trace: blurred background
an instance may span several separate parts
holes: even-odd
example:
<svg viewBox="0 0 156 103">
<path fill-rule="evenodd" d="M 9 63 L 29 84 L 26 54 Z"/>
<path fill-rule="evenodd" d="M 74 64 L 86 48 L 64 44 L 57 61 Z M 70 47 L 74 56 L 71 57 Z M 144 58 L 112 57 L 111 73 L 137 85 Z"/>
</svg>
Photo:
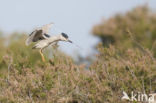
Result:
<svg viewBox="0 0 156 103">
<path fill-rule="evenodd" d="M 3 103 L 76 103 L 125 103 L 125 101 L 121 101 L 122 93 L 124 91 L 130 95 L 131 91 L 133 91 L 139 94 L 147 94 L 156 93 L 156 13 L 156 0 L 4 0 L 0 2 L 0 102 Z M 72 41 L 83 49 L 81 49 L 72 44 L 63 42 L 59 42 L 60 48 L 54 47 L 47 48 L 44 52 L 46 58 L 46 62 L 42 62 L 38 50 L 32 50 L 33 44 L 29 46 L 25 46 L 25 41 L 28 35 L 36 28 L 52 22 L 56 23 L 52 27 L 52 28 L 49 34 L 54 35 L 63 32 L 67 33 Z"/>
<path fill-rule="evenodd" d="M 147 5 L 154 11 L 156 7 L 156 1 L 154 0 L 120 0 L 116 1 L 112 0 L 67 0 L 64 1 L 60 0 L 17 0 L 9 1 L 11 0 L 4 0 L 6 1 L 1 1 L 0 6 L 0 30 L 2 31 L 1 35 L 6 36 L 10 35 L 13 33 L 18 32 L 19 34 L 22 33 L 30 34 L 35 28 L 51 22 L 54 22 L 55 24 L 52 28 L 50 33 L 51 35 L 56 34 L 63 32 L 67 33 L 72 40 L 81 47 L 84 49 L 80 49 L 75 46 L 71 44 L 65 43 L 60 42 L 60 48 L 66 53 L 74 57 L 76 53 L 77 54 L 81 55 L 83 57 L 87 57 L 85 56 L 91 55 L 97 51 L 94 50 L 94 46 L 99 42 L 99 38 L 96 37 L 91 35 L 92 34 L 92 29 L 94 25 L 99 23 L 103 20 L 105 20 L 119 13 L 123 14 L 128 11 L 137 6 L 142 5 Z"/>
</svg>

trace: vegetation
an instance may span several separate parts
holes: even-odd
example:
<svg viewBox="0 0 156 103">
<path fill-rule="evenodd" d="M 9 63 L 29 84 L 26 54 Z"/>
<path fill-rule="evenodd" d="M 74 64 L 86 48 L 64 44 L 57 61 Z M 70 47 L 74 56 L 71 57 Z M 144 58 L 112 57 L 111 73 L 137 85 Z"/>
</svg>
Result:
<svg viewBox="0 0 156 103">
<path fill-rule="evenodd" d="M 129 33 L 127 33 L 127 30 L 131 31 L 136 41 L 138 42 L 145 47 L 150 49 L 154 49 L 152 50 L 155 51 L 155 48 L 152 48 L 156 38 L 155 33 L 156 35 L 156 15 L 146 6 L 140 6 L 136 8 L 135 8 L 131 11 L 130 11 L 125 14 L 118 14 L 113 17 L 112 17 L 107 20 L 101 21 L 103 22 L 93 27 L 93 34 L 96 36 L 100 37 L 103 43 L 103 45 L 108 46 L 109 44 L 113 44 L 113 45 L 122 47 L 122 48 L 126 49 L 130 47 L 136 47 L 136 45 L 130 38 Z"/>
<path fill-rule="evenodd" d="M 131 93 L 131 91 L 146 93 L 148 94 L 156 92 L 156 61 L 153 55 L 155 54 L 154 50 L 154 46 L 156 32 L 155 25 L 156 19 L 155 14 L 150 11 L 147 6 L 142 6 L 136 8 L 129 12 L 123 15 L 117 15 L 97 25 L 93 29 L 93 34 L 98 37 L 103 41 L 96 46 L 98 53 L 94 62 L 87 68 L 84 64 L 76 65 L 73 59 L 57 49 L 53 51 L 53 55 L 51 50 L 44 51 L 47 58 L 50 57 L 49 60 L 47 59 L 46 63 L 43 63 L 37 50 L 32 50 L 31 47 L 26 47 L 24 41 L 25 43 L 26 35 L 23 33 L 14 33 L 8 38 L 1 36 L 0 41 L 0 49 L 1 47 L 0 56 L 0 102 L 3 103 L 124 103 L 129 101 L 121 101 L 122 91 L 126 91 L 127 93 Z"/>
</svg>

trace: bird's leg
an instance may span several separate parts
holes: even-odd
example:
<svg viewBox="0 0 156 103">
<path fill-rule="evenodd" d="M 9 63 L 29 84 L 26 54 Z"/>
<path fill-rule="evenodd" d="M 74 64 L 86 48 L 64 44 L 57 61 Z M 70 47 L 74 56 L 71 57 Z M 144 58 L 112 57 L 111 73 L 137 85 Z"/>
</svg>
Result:
<svg viewBox="0 0 156 103">
<path fill-rule="evenodd" d="M 39 51 L 43 62 L 45 62 L 45 60 L 44 56 L 42 52 L 42 49 Z"/>
</svg>

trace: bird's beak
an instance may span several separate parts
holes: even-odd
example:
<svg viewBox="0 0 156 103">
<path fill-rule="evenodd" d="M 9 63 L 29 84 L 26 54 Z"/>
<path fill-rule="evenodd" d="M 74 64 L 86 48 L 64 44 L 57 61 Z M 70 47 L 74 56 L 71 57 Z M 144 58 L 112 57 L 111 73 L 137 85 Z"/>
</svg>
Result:
<svg viewBox="0 0 156 103">
<path fill-rule="evenodd" d="M 71 40 L 68 40 L 68 42 L 73 43 Z"/>
</svg>

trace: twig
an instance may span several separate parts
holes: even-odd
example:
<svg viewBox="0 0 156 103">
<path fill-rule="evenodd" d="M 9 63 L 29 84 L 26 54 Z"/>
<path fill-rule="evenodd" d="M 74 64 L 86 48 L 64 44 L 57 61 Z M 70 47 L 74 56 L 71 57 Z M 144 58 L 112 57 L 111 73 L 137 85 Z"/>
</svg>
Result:
<svg viewBox="0 0 156 103">
<path fill-rule="evenodd" d="M 142 78 L 141 77 L 142 83 L 142 85 L 144 94 L 146 94 L 145 91 L 144 79 Z"/>
<path fill-rule="evenodd" d="M 151 77 L 150 79 L 150 93 L 152 92 L 152 86 L 151 85 L 152 85 L 151 81 Z"/>
<path fill-rule="evenodd" d="M 9 82 L 10 76 L 10 71 L 12 64 L 13 60 L 11 56 L 10 61 L 10 62 L 8 66 L 8 73 L 7 82 Z"/>
</svg>

